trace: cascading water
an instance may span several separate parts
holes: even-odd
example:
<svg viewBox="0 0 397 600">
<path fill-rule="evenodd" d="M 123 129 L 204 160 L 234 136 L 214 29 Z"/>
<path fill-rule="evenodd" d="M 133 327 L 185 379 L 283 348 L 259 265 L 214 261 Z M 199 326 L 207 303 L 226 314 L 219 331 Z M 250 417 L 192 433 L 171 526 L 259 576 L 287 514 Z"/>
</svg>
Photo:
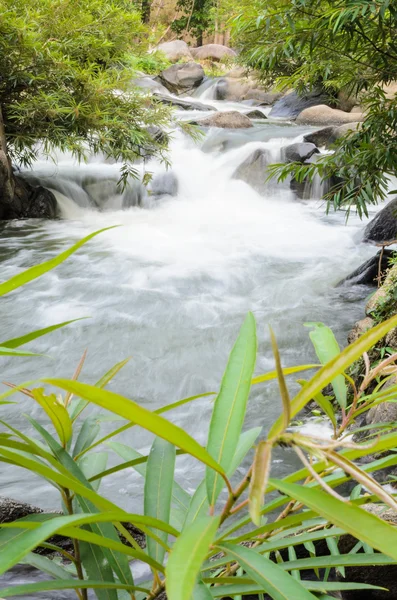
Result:
<svg viewBox="0 0 397 600">
<path fill-rule="evenodd" d="M 0 307 L 3 338 L 8 339 L 37 328 L 78 317 L 90 317 L 35 341 L 30 347 L 45 356 L 29 359 L 2 359 L 2 379 L 17 383 L 46 375 L 70 377 L 85 348 L 89 352 L 81 379 L 93 383 L 117 361 L 131 355 L 131 361 L 109 387 L 152 409 L 200 392 L 217 389 L 231 348 L 246 313 L 252 310 L 258 322 L 259 352 L 256 373 L 262 373 L 274 368 L 267 327 L 271 324 L 276 333 L 284 366 L 302 364 L 314 359 L 304 321 L 324 321 L 332 327 L 343 345 L 347 329 L 363 314 L 360 300 L 369 291 L 334 289 L 335 284 L 374 252 L 356 239 L 362 225 L 352 217 L 346 226 L 343 213 L 326 216 L 316 202 L 300 203 L 287 185 L 267 184 L 260 194 L 247 183 L 233 177 L 237 169 L 256 149 L 267 151 L 272 161 L 279 160 L 281 148 L 303 133 L 302 128 L 268 124 L 241 131 L 210 130 L 198 144 L 178 132 L 171 146 L 172 178 L 154 187 L 146 202 L 139 182 L 122 194 L 115 188 L 119 167 L 98 162 L 78 167 L 67 157 L 60 157 L 59 164 L 40 162 L 31 176 L 56 191 L 62 220 L 10 222 L 3 225 L 1 254 L 3 279 L 50 257 L 92 231 L 112 224 L 121 226 L 101 234 L 62 265 L 24 289 L 3 298 Z M 0 475 L 2 494 L 50 508 L 58 506 L 58 495 L 48 484 L 5 464 Z M 110 498 L 133 513 L 141 510 L 142 488 L 140 476 L 132 471 L 104 479 L 101 490 Z M 281 409 L 276 383 L 254 388 L 248 411 L 247 427 L 262 424 L 266 432 Z M 205 444 L 212 403 L 205 398 L 167 415 Z M 21 396 L 17 407 L 2 407 L 2 418 L 29 433 L 31 429 L 23 413 L 42 419 L 42 412 L 31 400 Z M 177 479 L 192 491 L 203 473 L 199 463 L 182 456 L 177 459 Z M 153 436 L 136 428 L 133 435 L 125 433 L 118 439 L 147 454 Z M 294 459 L 287 451 L 275 453 L 279 476 L 289 470 Z M 145 165 L 158 177 L 164 177 L 165 167 L 153 161 Z M 103 422 L 103 430 L 111 430 L 115 424 Z M 137 198 L 128 203 L 123 194 Z"/>
</svg>

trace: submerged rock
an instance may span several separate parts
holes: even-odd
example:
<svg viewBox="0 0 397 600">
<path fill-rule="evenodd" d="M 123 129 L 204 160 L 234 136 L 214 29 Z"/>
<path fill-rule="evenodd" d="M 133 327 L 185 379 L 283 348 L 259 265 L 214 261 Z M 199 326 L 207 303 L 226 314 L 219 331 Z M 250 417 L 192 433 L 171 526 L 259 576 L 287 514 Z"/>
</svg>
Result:
<svg viewBox="0 0 397 600">
<path fill-rule="evenodd" d="M 390 260 L 394 254 L 394 252 L 390 250 L 386 249 L 382 252 L 381 249 L 377 254 L 366 261 L 351 273 L 337 285 L 339 286 L 347 283 L 353 285 L 368 285 L 377 286 L 378 282 L 379 270 L 381 277 L 381 282 L 385 277 L 387 272 L 390 267 Z"/>
<path fill-rule="evenodd" d="M 229 47 L 219 44 L 207 44 L 196 48 L 192 48 L 190 51 L 193 57 L 198 60 L 202 60 L 211 59 L 216 61 L 220 61 L 224 59 L 229 57 L 233 58 L 237 56 L 237 53 Z"/>
<path fill-rule="evenodd" d="M 187 110 L 210 111 L 216 112 L 218 110 L 210 105 L 205 104 L 191 100 L 185 100 L 181 98 L 177 98 L 169 96 L 165 96 L 156 93 L 154 96 L 157 100 L 163 104 L 174 106 L 180 109 Z"/>
<path fill-rule="evenodd" d="M 394 199 L 387 204 L 370 222 L 366 227 L 364 231 L 364 241 L 382 243 L 395 240 L 397 237 L 397 199 Z"/>
<path fill-rule="evenodd" d="M 151 195 L 159 199 L 164 196 L 177 196 L 178 192 L 178 181 L 176 175 L 172 171 L 168 171 L 161 174 L 156 175 L 152 180 L 150 184 L 150 191 Z"/>
<path fill-rule="evenodd" d="M 233 179 L 241 180 L 252 186 L 256 191 L 261 192 L 264 190 L 266 182 L 267 176 L 266 168 L 269 163 L 269 155 L 266 150 L 258 149 L 251 154 L 236 170 L 233 175 Z"/>
<path fill-rule="evenodd" d="M 251 119 L 267 119 L 266 115 L 261 111 L 259 110 L 253 110 L 247 113 L 246 112 L 246 116 Z"/>
<path fill-rule="evenodd" d="M 142 90 L 147 90 L 153 93 L 157 93 L 168 94 L 169 91 L 161 82 L 150 76 L 143 76 L 138 78 L 137 78 L 132 81 L 132 85 L 144 89 Z"/>
<path fill-rule="evenodd" d="M 190 51 L 189 47 L 185 41 L 181 40 L 173 40 L 175 41 L 166 42 L 162 43 L 157 46 L 156 50 L 161 51 L 171 62 L 175 62 L 182 58 L 192 59 L 192 55 Z"/>
<path fill-rule="evenodd" d="M 342 125 L 348 123 L 355 123 L 364 120 L 364 116 L 357 113 L 350 113 L 342 111 L 338 109 L 334 109 L 325 104 L 318 104 L 305 109 L 296 117 L 296 123 L 302 125 Z"/>
<path fill-rule="evenodd" d="M 268 117 L 275 117 L 287 119 L 294 119 L 304 110 L 310 107 L 328 102 L 328 96 L 321 90 L 316 90 L 304 95 L 299 95 L 294 91 L 284 96 L 275 103 Z"/>
<path fill-rule="evenodd" d="M 205 74 L 203 67 L 199 64 L 194 62 L 187 62 L 189 63 L 176 64 L 163 71 L 159 77 L 162 83 L 173 93 L 178 93 L 190 91 L 199 86 L 204 78 Z"/>
<path fill-rule="evenodd" d="M 206 127 L 214 127 L 231 129 L 250 128 L 254 127 L 251 121 L 247 116 L 235 111 L 229 111 L 225 112 L 219 112 L 204 119 L 202 119 L 193 123 L 194 124 Z"/>
</svg>

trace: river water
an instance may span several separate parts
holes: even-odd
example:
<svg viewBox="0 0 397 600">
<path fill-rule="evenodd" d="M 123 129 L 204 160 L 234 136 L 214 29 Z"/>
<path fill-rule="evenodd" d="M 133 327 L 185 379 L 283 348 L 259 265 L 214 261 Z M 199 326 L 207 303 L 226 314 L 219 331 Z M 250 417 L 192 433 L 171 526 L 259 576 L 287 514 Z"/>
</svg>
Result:
<svg viewBox="0 0 397 600">
<path fill-rule="evenodd" d="M 68 156 L 59 156 L 59 165 L 43 161 L 35 165 L 35 176 L 57 191 L 63 218 L 53 221 L 14 221 L 1 225 L 1 279 L 5 279 L 32 265 L 54 256 L 90 232 L 111 225 L 121 225 L 96 237 L 54 271 L 1 300 L 0 307 L 3 340 L 65 320 L 89 317 L 30 344 L 27 348 L 46 356 L 35 358 L 2 359 L 2 379 L 16 383 L 43 376 L 70 377 L 84 350 L 89 349 L 81 380 L 93 383 L 116 362 L 130 355 L 132 360 L 108 387 L 153 409 L 191 395 L 218 388 L 230 349 L 247 312 L 252 310 L 258 323 L 259 351 L 256 373 L 274 369 L 269 341 L 268 324 L 276 331 L 284 366 L 315 360 L 304 322 L 321 321 L 331 326 L 342 345 L 349 329 L 362 315 L 367 288 L 334 288 L 339 281 L 375 252 L 373 248 L 359 242 L 363 224 L 353 216 L 346 225 L 344 213 L 327 215 L 318 197 L 304 202 L 298 200 L 286 184 L 270 183 L 260 195 L 245 182 L 231 178 L 236 168 L 256 149 L 266 149 L 273 160 L 279 160 L 281 148 L 308 131 L 291 125 L 257 122 L 252 130 L 209 130 L 198 143 L 175 130 L 170 153 L 172 168 L 178 183 L 178 196 L 121 211 L 121 197 L 107 192 L 119 169 L 95 157 L 88 165 L 78 166 Z M 46 483 L 6 464 L 0 472 L 1 493 L 51 509 L 59 505 L 57 492 Z M 102 489 L 111 499 L 133 512 L 141 509 L 142 489 L 140 477 L 132 471 L 104 480 Z M 246 427 L 262 425 L 266 431 L 280 412 L 280 401 L 275 383 L 253 390 Z M 204 398 L 168 414 L 170 419 L 187 429 L 200 442 L 205 444 L 212 402 Z M 45 423 L 40 410 L 30 399 L 20 395 L 17 406 L 2 407 L 2 418 L 30 433 L 31 428 L 23 414 L 27 413 Z M 177 462 L 177 479 L 193 490 L 202 473 L 199 464 L 181 456 Z M 119 438 L 144 453 L 149 450 L 152 436 L 137 428 Z M 276 455 L 275 470 L 281 475 L 290 469 L 293 458 L 287 454 Z M 95 187 L 99 207 L 90 205 L 83 181 Z M 165 173 L 165 167 L 152 161 L 144 166 L 155 174 Z M 220 110 L 231 108 L 229 104 L 212 102 Z M 232 106 L 246 112 L 248 106 Z M 115 426 L 105 422 L 104 431 Z"/>
</svg>

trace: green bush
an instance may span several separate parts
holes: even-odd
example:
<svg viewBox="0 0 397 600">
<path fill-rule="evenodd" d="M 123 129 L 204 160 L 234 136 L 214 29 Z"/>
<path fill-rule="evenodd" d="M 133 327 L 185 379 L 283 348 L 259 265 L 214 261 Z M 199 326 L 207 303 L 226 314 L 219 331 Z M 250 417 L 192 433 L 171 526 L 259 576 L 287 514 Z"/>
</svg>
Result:
<svg viewBox="0 0 397 600">
<path fill-rule="evenodd" d="M 162 52 L 157 51 L 150 54 L 136 55 L 130 55 L 128 58 L 128 63 L 130 67 L 136 71 L 139 71 L 151 75 L 155 75 L 160 73 L 164 70 L 168 68 L 172 64 Z"/>
<path fill-rule="evenodd" d="M 115 365 L 93 386 L 76 381 L 83 365 L 82 360 L 72 380 L 50 378 L 33 383 L 24 383 L 2 394 L 0 401 L 5 402 L 18 391 L 40 405 L 53 427 L 44 427 L 28 416 L 37 434 L 34 438 L 4 423 L 0 439 L 0 460 L 39 475 L 60 492 L 64 516 L 39 514 L 0 526 L 0 575 L 21 561 L 34 565 L 50 576 L 50 580 L 0 589 L 0 597 L 21 596 L 40 591 L 74 589 L 79 599 L 85 600 L 88 588 L 94 590 L 99 600 L 153 600 L 165 590 L 171 600 L 238 598 L 248 594 L 266 594 L 275 599 L 312 600 L 337 590 L 374 588 L 366 584 L 329 581 L 329 569 L 361 565 L 388 565 L 397 561 L 397 529 L 362 508 L 367 501 L 396 509 L 396 500 L 369 475 L 376 470 L 397 464 L 397 454 L 384 454 L 397 446 L 397 433 L 382 432 L 365 444 L 353 444 L 346 434 L 357 417 L 378 403 L 395 400 L 397 385 L 385 389 L 381 380 L 370 395 L 366 391 L 396 359 L 394 355 L 371 369 L 365 353 L 397 324 L 397 316 L 375 327 L 341 352 L 331 330 L 320 323 L 312 323 L 310 336 L 321 365 L 302 365 L 283 369 L 274 335 L 270 333 L 276 368 L 273 372 L 254 377 L 257 352 L 256 322 L 252 314 L 248 314 L 230 356 L 218 393 L 199 394 L 150 412 L 133 400 L 104 389 L 127 361 Z M 282 413 L 265 436 L 261 424 L 254 429 L 244 431 L 244 421 L 251 388 L 277 378 L 283 407 Z M 109 475 L 134 468 L 141 476 L 144 489 L 144 514 L 130 514 L 100 494 L 99 483 Z M 165 413 L 204 397 L 214 402 L 206 448 L 165 417 Z M 312 400 L 333 424 L 334 436 L 328 442 L 290 430 L 290 422 Z M 205 466 L 205 477 L 192 495 L 174 480 L 175 461 L 185 453 Z M 0 284 L 0 296 L 9 293 L 61 263 L 95 233 L 57 257 Z M 74 551 L 62 565 L 32 553 L 56 533 L 73 539 Z M 272 451 L 279 446 L 288 447 L 301 459 L 302 467 L 282 479 L 272 478 Z M 140 426 L 155 435 L 149 456 L 141 456 L 131 447 L 113 441 L 119 433 Z M 353 384 L 353 399 L 347 400 L 345 370 L 362 355 L 366 363 L 366 372 L 359 389 Z M 92 403 L 123 423 L 111 433 L 101 434 L 102 413 L 84 418 L 84 410 Z M 42 330 L 0 344 L 1 354 L 22 354 L 17 348 L 46 332 Z M 150 566 L 152 578 L 136 586 L 128 563 L 134 558 Z M 308 381 L 300 380 L 301 390 L 291 399 L 285 377 L 315 370 Z M 340 552 L 337 541 L 347 532 L 360 541 L 348 555 Z M 129 522 L 146 533 L 147 547 L 143 551 L 125 527 Z M 230 481 L 253 446 L 256 454 L 235 487 Z M 330 552 L 328 556 L 316 556 L 316 542 L 326 539 Z M 349 480 L 357 483 L 350 497 L 343 496 L 339 486 Z M 109 451 L 121 457 L 121 463 L 111 468 L 106 468 Z M 381 453 L 382 457 L 358 467 L 354 460 Z M 331 383 L 338 411 L 322 390 Z M 299 558 L 296 550 L 303 545 L 309 550 L 309 558 Z M 314 580 L 301 579 L 300 571 L 313 570 Z M 64 391 L 63 396 L 47 391 L 46 385 Z"/>
</svg>

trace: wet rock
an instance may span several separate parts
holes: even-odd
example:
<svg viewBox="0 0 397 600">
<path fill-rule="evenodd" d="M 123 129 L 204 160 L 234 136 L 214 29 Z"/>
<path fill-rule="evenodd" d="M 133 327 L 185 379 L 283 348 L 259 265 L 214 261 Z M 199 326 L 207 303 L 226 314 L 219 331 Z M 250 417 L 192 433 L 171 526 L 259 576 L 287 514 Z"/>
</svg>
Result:
<svg viewBox="0 0 397 600">
<path fill-rule="evenodd" d="M 205 75 L 203 67 L 199 64 L 194 62 L 187 62 L 189 63 L 176 64 L 163 71 L 159 77 L 161 81 L 165 86 L 169 90 L 174 93 L 185 93 L 192 90 L 200 85 Z"/>
<path fill-rule="evenodd" d="M 268 117 L 275 117 L 287 119 L 294 119 L 304 110 L 310 107 L 328 102 L 328 96 L 321 90 L 316 90 L 304 95 L 299 95 L 294 91 L 284 96 L 275 103 Z"/>
<path fill-rule="evenodd" d="M 161 82 L 154 78 L 149 76 L 143 76 L 138 78 L 137 78 L 132 81 L 132 85 L 133 85 L 153 93 L 168 94 L 169 91 Z"/>
<path fill-rule="evenodd" d="M 244 102 L 249 100 L 258 102 L 265 106 L 271 105 L 282 96 L 282 94 L 264 90 L 258 87 L 258 82 L 247 78 L 237 79 L 230 77 L 218 79 L 215 90 L 215 99 L 220 100 L 227 100 L 231 101 Z"/>
<path fill-rule="evenodd" d="M 230 48 L 226 46 L 218 44 L 207 44 L 196 48 L 192 48 L 190 51 L 193 57 L 197 60 L 203 60 L 210 59 L 216 61 L 220 61 L 228 57 L 233 58 L 237 56 L 236 52 Z"/>
<path fill-rule="evenodd" d="M 187 110 L 210 111 L 215 112 L 217 109 L 210 105 L 208 105 L 198 102 L 190 100 L 185 100 L 181 98 L 177 98 L 169 96 L 165 96 L 156 93 L 154 97 L 160 102 L 167 105 L 174 106 L 180 109 Z"/>
<path fill-rule="evenodd" d="M 369 317 L 367 317 L 357 322 L 356 322 L 352 329 L 349 333 L 347 338 L 348 344 L 354 343 L 364 333 L 370 329 L 375 325 L 375 321 Z"/>
<path fill-rule="evenodd" d="M 312 157 L 313 154 L 318 154 L 319 152 L 318 148 L 312 143 L 302 142 L 304 143 L 297 143 L 286 146 L 283 150 L 284 160 L 287 162 L 298 162 L 303 163 Z"/>
<path fill-rule="evenodd" d="M 267 118 L 262 111 L 258 110 L 254 110 L 247 113 L 246 114 L 247 117 L 251 119 L 267 119 Z"/>
<path fill-rule="evenodd" d="M 241 180 L 252 186 L 256 191 L 261 192 L 264 190 L 267 177 L 267 166 L 269 163 L 269 156 L 266 150 L 258 149 L 251 154 L 236 170 L 233 175 L 233 179 Z"/>
<path fill-rule="evenodd" d="M 214 127 L 231 129 L 252 128 L 253 126 L 252 122 L 247 116 L 240 113 L 236 111 L 228 111 L 226 112 L 219 112 L 204 119 L 199 120 L 194 122 L 194 124 L 207 127 Z"/>
<path fill-rule="evenodd" d="M 57 217 L 58 213 L 57 201 L 53 193 L 48 189 L 40 185 L 36 186 L 31 185 L 21 174 L 14 178 L 14 195 L 10 202 L 5 205 L 1 206 L 1 198 L 0 201 L 0 218 L 5 220 L 12 219 L 36 218 L 45 219 L 53 219 Z"/>
<path fill-rule="evenodd" d="M 159 44 L 156 49 L 164 54 L 171 62 L 175 62 L 183 58 L 193 59 L 188 44 L 181 40 L 173 40 L 175 41 L 166 42 Z"/>
<path fill-rule="evenodd" d="M 296 117 L 296 123 L 302 125 L 342 125 L 348 123 L 355 123 L 364 120 L 364 116 L 354 112 L 354 114 L 342 111 L 338 109 L 334 109 L 325 104 L 318 104 L 305 109 Z"/>
<path fill-rule="evenodd" d="M 314 132 L 304 135 L 304 142 L 314 143 L 318 147 L 324 146 L 327 147 L 331 146 L 335 141 L 345 135 L 350 131 L 354 132 L 362 123 L 354 121 L 353 122 L 338 126 L 332 126 L 326 127 Z"/>
<path fill-rule="evenodd" d="M 4 523 L 8 523 L 16 520 L 21 519 L 27 516 L 35 514 L 40 514 L 44 512 L 43 510 L 35 506 L 22 502 L 16 500 L 8 497 L 0 496 L 0 524 Z"/>
<path fill-rule="evenodd" d="M 389 263 L 394 254 L 391 250 L 386 249 L 382 252 L 381 249 L 377 254 L 366 261 L 339 283 L 338 286 L 348 283 L 352 285 L 368 285 L 377 286 L 379 273 L 380 271 L 381 281 L 385 278 L 387 272 L 390 267 Z"/>
<path fill-rule="evenodd" d="M 140 207 L 144 206 L 148 196 L 146 188 L 141 182 L 137 181 L 130 181 L 127 185 L 122 195 L 122 208 L 126 209 L 134 207 Z"/>
<path fill-rule="evenodd" d="M 154 176 L 152 180 L 150 186 L 150 193 L 158 199 L 163 196 L 177 196 L 178 192 L 178 181 L 176 175 L 172 171 L 168 171 L 168 172 Z"/>
<path fill-rule="evenodd" d="M 394 199 L 387 204 L 370 222 L 366 227 L 364 233 L 364 241 L 369 242 L 383 243 L 389 241 L 395 240 L 397 237 L 397 199 Z"/>
</svg>

